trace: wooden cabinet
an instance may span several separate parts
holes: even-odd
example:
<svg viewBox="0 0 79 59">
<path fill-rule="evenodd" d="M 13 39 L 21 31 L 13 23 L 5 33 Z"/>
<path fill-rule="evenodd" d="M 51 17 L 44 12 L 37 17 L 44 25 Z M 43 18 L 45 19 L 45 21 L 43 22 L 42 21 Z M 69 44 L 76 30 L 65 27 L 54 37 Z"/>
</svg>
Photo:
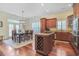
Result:
<svg viewBox="0 0 79 59">
<path fill-rule="evenodd" d="M 77 54 L 78 56 L 79 54 L 79 3 L 74 3 L 73 6 L 74 20 L 73 21 L 73 35 L 74 37 L 73 36 L 72 46 L 74 47 Z"/>
<path fill-rule="evenodd" d="M 46 26 L 48 27 L 46 28 L 56 28 L 56 24 L 57 20 L 56 18 L 51 18 L 53 19 L 48 19 L 47 22 Z"/>
<path fill-rule="evenodd" d="M 43 17 L 40 21 L 41 27 L 41 32 L 45 32 L 47 29 L 52 28 L 56 28 L 57 23 L 57 19 L 55 18 L 48 19 L 44 18 Z"/>
<path fill-rule="evenodd" d="M 42 18 L 40 21 L 41 27 L 41 32 L 44 32 L 46 29 L 46 18 Z"/>
<path fill-rule="evenodd" d="M 74 3 L 73 5 L 73 9 L 74 15 L 79 17 L 79 3 Z"/>
<path fill-rule="evenodd" d="M 71 33 L 72 31 L 73 24 L 74 16 L 75 15 L 70 15 L 68 16 L 67 17 L 67 31 L 68 29 Z"/>
<path fill-rule="evenodd" d="M 72 34 L 73 33 L 67 32 L 55 32 L 56 39 L 55 37 L 56 40 L 65 41 L 71 42 L 73 37 Z"/>
<path fill-rule="evenodd" d="M 35 48 L 37 53 L 39 53 L 43 55 L 48 55 L 52 50 L 52 48 L 54 44 L 53 38 L 54 40 L 54 34 L 52 33 L 39 33 L 35 35 Z"/>
</svg>

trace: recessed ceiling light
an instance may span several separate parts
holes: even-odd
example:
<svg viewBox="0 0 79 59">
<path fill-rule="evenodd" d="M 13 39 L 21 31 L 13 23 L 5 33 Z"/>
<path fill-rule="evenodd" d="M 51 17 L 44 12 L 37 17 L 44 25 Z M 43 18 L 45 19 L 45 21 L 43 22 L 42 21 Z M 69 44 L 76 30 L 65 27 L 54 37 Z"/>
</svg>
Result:
<svg viewBox="0 0 79 59">
<path fill-rule="evenodd" d="M 73 6 L 71 5 L 73 4 L 68 4 L 69 7 Z"/>
<path fill-rule="evenodd" d="M 41 3 L 42 8 L 44 5 L 44 3 Z"/>
</svg>

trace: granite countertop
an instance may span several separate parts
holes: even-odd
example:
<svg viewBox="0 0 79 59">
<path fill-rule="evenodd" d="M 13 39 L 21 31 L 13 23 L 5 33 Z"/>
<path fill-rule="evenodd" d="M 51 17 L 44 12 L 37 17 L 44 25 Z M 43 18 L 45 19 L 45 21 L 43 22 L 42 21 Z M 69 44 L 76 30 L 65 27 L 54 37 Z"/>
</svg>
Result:
<svg viewBox="0 0 79 59">
<path fill-rule="evenodd" d="M 53 32 L 51 33 L 36 33 L 36 35 L 48 35 L 55 34 Z"/>
</svg>

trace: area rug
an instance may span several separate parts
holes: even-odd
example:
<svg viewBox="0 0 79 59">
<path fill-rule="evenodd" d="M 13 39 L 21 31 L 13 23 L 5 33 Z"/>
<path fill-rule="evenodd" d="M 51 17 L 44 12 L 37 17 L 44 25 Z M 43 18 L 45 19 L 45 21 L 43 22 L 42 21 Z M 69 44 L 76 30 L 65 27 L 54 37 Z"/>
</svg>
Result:
<svg viewBox="0 0 79 59">
<path fill-rule="evenodd" d="M 33 40 L 26 41 L 21 43 L 17 43 L 13 41 L 10 39 L 6 40 L 3 41 L 3 42 L 8 45 L 14 48 L 19 48 L 23 46 L 25 46 L 33 42 Z"/>
</svg>

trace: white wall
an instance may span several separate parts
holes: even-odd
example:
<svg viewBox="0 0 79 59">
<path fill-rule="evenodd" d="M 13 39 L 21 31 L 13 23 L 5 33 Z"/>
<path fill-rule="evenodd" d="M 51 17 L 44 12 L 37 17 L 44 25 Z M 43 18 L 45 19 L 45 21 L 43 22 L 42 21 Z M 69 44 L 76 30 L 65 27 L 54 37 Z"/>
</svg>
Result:
<svg viewBox="0 0 79 59">
<path fill-rule="evenodd" d="M 9 36 L 9 28 L 8 23 L 8 19 L 17 20 L 21 19 L 21 17 L 16 15 L 11 14 L 1 11 L 0 12 L 0 21 L 4 22 L 3 23 L 3 27 L 0 27 L 0 35 L 5 36 L 2 38 L 7 39 Z M 25 17 L 24 20 L 26 19 Z"/>
</svg>

